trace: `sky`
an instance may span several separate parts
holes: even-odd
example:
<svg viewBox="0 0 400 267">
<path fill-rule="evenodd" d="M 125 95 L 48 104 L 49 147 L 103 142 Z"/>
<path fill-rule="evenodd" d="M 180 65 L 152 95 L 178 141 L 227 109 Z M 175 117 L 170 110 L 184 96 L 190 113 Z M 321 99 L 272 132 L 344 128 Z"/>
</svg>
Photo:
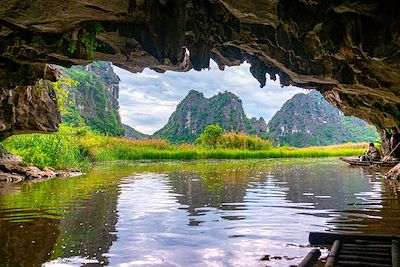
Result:
<svg viewBox="0 0 400 267">
<path fill-rule="evenodd" d="M 287 87 L 281 87 L 278 80 L 274 81 L 268 79 L 265 88 L 260 88 L 259 83 L 251 74 L 249 69 L 250 65 L 246 62 L 239 66 L 230 67 L 226 67 L 224 71 L 220 70 L 215 62 L 211 61 L 209 70 L 182 72 L 174 72 L 168 71 L 164 73 L 158 73 L 150 69 L 146 69 L 141 73 L 134 74 L 120 68 L 114 66 L 114 70 L 121 80 L 119 98 L 121 119 L 123 123 L 128 125 L 143 133 L 151 134 L 160 129 L 167 123 L 169 117 L 175 110 L 178 103 L 187 95 L 190 90 L 196 90 L 202 92 L 206 98 L 211 97 L 219 92 L 229 91 L 235 94 L 242 100 L 244 111 L 249 118 L 254 117 L 262 117 L 268 122 L 284 103 L 294 95 L 301 92 L 306 93 L 303 89 L 291 86 Z"/>
</svg>

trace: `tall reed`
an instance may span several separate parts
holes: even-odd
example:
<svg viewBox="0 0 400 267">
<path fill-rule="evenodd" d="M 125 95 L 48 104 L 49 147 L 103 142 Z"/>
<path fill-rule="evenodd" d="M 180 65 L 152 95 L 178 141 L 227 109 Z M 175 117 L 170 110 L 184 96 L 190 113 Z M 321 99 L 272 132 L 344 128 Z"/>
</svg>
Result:
<svg viewBox="0 0 400 267">
<path fill-rule="evenodd" d="M 75 128 L 64 125 L 61 125 L 59 130 L 57 133 L 49 134 L 30 134 L 13 136 L 3 141 L 2 144 L 7 150 L 22 157 L 25 164 L 30 165 L 34 165 L 40 168 L 51 167 L 58 169 L 81 169 L 86 167 L 90 164 L 89 159 L 88 150 L 80 143 L 81 139 L 89 137 L 88 133 L 93 134 L 90 130 L 83 128 Z"/>
<path fill-rule="evenodd" d="M 167 141 L 158 139 L 138 140 L 104 136 L 92 131 L 87 127 L 72 127 L 61 123 L 59 132 L 51 134 L 35 134 L 12 136 L 1 143 L 6 149 L 15 154 L 22 156 L 25 163 L 31 165 L 35 165 L 41 168 L 48 166 L 59 169 L 84 168 L 95 161 L 130 160 L 153 159 L 158 160 L 174 159 L 179 160 L 204 159 L 210 158 L 221 159 L 280 158 L 321 157 L 361 155 L 366 149 L 369 144 L 348 144 L 319 147 L 293 148 L 289 147 L 273 147 L 270 142 L 256 137 L 250 137 L 244 134 L 230 133 L 224 134 L 216 149 L 196 145 L 184 144 L 178 146 L 172 144 Z"/>
</svg>

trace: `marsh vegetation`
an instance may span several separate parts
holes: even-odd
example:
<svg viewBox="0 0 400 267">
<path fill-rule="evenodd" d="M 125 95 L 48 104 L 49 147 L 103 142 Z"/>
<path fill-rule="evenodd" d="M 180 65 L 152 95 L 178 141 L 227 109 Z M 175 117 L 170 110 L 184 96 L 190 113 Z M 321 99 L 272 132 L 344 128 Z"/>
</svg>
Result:
<svg viewBox="0 0 400 267">
<path fill-rule="evenodd" d="M 58 132 L 51 134 L 33 134 L 12 136 L 1 143 L 9 151 L 22 157 L 25 164 L 41 167 L 52 167 L 58 169 L 80 169 L 88 167 L 93 162 L 123 160 L 179 160 L 212 159 L 291 158 L 314 157 L 350 156 L 362 154 L 368 145 L 363 143 L 336 145 L 320 147 L 292 148 L 284 146 L 280 147 L 272 145 L 270 141 L 239 133 L 223 133 L 214 125 L 208 128 L 195 144 L 173 144 L 165 140 L 158 139 L 138 140 L 106 136 L 92 130 L 88 127 L 73 127 L 62 123 Z"/>
</svg>

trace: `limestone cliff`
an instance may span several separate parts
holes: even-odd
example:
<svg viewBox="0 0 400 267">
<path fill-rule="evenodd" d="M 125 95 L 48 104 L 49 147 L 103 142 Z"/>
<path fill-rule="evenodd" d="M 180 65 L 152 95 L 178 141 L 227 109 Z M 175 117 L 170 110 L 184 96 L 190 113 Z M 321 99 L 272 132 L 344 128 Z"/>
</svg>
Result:
<svg viewBox="0 0 400 267">
<path fill-rule="evenodd" d="M 400 18 L 398 14 L 400 3 L 395 0 L 366 0 L 362 1 L 346 0 L 329 1 L 315 0 L 262 0 L 258 1 L 230 0 L 206 0 L 202 1 L 182 0 L 113 0 L 109 1 L 91 0 L 86 1 L 70 0 L 66 1 L 44 0 L 29 1 L 5 0 L 0 2 L 0 83 L 3 103 L 12 102 L 10 91 L 18 90 L 15 86 L 27 86 L 53 75 L 46 68 L 46 63 L 53 63 L 65 66 L 76 64 L 86 64 L 93 60 L 111 61 L 119 66 L 134 72 L 142 71 L 145 66 L 161 72 L 166 70 L 186 71 L 192 68 L 197 70 L 208 67 L 210 58 L 214 59 L 222 69 L 227 65 L 236 65 L 246 60 L 252 64 L 251 72 L 264 86 L 267 72 L 273 80 L 279 74 L 282 85 L 292 85 L 320 90 L 326 99 L 341 109 L 345 114 L 357 116 L 381 128 L 400 124 Z M 46 112 L 38 112 L 47 119 L 35 116 L 31 125 L 17 126 L 26 130 L 56 130 L 57 116 L 50 117 Z M 51 120 L 51 127 L 38 127 L 42 120 Z M 10 117 L 2 104 L 2 117 Z M 37 109 L 48 109 L 36 102 Z M 190 50 L 190 55 L 184 52 Z"/>
<path fill-rule="evenodd" d="M 60 121 L 60 115 L 55 94 L 50 82 L 46 80 L 39 80 L 32 85 L 21 85 L 11 88 L 0 87 L 0 140 L 14 134 L 20 134 L 32 132 L 43 132 L 56 131 L 58 128 L 58 124 Z"/>
<path fill-rule="evenodd" d="M 76 66 L 69 69 L 60 68 L 63 78 L 55 86 L 62 87 L 68 98 L 64 101 L 65 105 L 62 110 L 62 121 L 78 125 L 83 124 L 87 125 L 94 130 L 107 135 L 120 136 L 124 136 L 124 130 L 120 119 L 118 98 L 119 96 L 119 77 L 114 73 L 111 62 L 94 62 L 84 67 Z M 63 81 L 67 79 L 73 80 L 69 83 Z"/>
<path fill-rule="evenodd" d="M 313 91 L 307 94 L 297 94 L 287 101 L 268 123 L 268 132 L 273 141 L 281 145 L 287 144 L 291 146 L 300 147 L 339 144 L 347 142 L 373 142 L 378 139 L 378 134 L 374 127 L 359 119 L 352 117 L 345 116 L 336 108 L 330 104 L 323 98 L 319 92 Z"/>
<path fill-rule="evenodd" d="M 229 92 L 220 93 L 210 98 L 205 98 L 203 94 L 192 89 L 187 96 L 179 103 L 174 113 L 170 117 L 167 124 L 153 135 L 156 137 L 163 138 L 175 143 L 187 142 L 191 143 L 203 132 L 207 125 L 212 124 L 219 123 L 222 128 L 226 131 L 233 131 L 254 134 L 262 134 L 266 129 L 266 125 L 263 118 L 258 119 L 252 118 L 251 120 L 246 117 L 243 109 L 241 100 L 235 95 Z"/>
</svg>

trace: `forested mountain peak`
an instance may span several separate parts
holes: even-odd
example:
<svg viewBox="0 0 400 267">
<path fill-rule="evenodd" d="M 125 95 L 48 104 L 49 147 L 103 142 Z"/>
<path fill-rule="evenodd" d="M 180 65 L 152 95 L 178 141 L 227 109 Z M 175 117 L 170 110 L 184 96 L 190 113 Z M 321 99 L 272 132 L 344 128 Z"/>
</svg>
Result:
<svg viewBox="0 0 400 267">
<path fill-rule="evenodd" d="M 55 89 L 59 91 L 58 98 L 65 104 L 62 108 L 62 121 L 75 125 L 87 125 L 94 130 L 109 135 L 120 136 L 124 134 L 124 129 L 122 126 L 119 113 L 119 85 L 120 79 L 114 71 L 110 62 L 94 62 L 86 66 L 74 66 L 68 69 L 66 68 L 58 67 L 63 77 L 58 82 L 54 83 Z"/>
<path fill-rule="evenodd" d="M 202 93 L 195 90 L 190 90 L 187 95 L 178 105 L 175 111 L 170 117 L 167 124 L 153 135 L 160 138 L 164 138 L 176 143 L 187 142 L 191 143 L 202 133 L 207 125 L 212 124 L 219 123 L 222 128 L 226 131 L 231 131 L 242 132 L 250 134 L 262 134 L 266 129 L 265 121 L 261 118 L 260 120 L 254 119 L 248 119 L 243 109 L 241 99 L 233 93 L 227 91 L 218 93 L 218 94 L 206 99 Z"/>
<path fill-rule="evenodd" d="M 365 121 L 352 117 L 344 116 L 341 111 L 326 101 L 320 93 L 316 91 L 312 91 L 307 94 L 302 93 L 297 94 L 287 101 L 268 123 L 268 132 L 273 141 L 282 145 L 286 144 L 292 146 L 300 147 L 318 145 L 324 145 L 337 144 L 347 142 L 372 142 L 376 140 L 378 136 L 375 127 L 368 125 Z"/>
</svg>

